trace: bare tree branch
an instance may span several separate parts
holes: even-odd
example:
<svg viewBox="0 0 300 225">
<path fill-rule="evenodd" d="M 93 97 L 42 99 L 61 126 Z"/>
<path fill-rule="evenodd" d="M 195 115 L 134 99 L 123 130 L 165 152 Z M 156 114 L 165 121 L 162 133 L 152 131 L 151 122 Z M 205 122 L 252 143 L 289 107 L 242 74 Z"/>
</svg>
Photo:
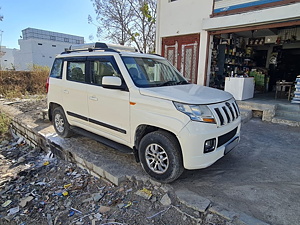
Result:
<svg viewBox="0 0 300 225">
<path fill-rule="evenodd" d="M 91 16 L 88 17 L 88 22 L 98 27 L 97 37 L 104 37 L 111 40 L 116 43 L 124 45 L 133 43 L 140 51 L 147 52 L 154 52 L 155 40 L 156 5 L 156 0 L 90 0 L 92 1 L 97 16 L 95 22 Z"/>
</svg>

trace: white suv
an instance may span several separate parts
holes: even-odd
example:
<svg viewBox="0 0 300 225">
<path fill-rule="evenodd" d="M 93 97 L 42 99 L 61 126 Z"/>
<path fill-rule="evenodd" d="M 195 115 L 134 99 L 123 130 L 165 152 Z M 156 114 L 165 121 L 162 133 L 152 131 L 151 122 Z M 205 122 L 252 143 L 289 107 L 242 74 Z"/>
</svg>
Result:
<svg viewBox="0 0 300 225">
<path fill-rule="evenodd" d="M 56 57 L 47 84 L 47 94 L 49 119 L 53 122 L 56 132 L 63 137 L 70 137 L 73 132 L 80 132 L 117 149 L 130 149 L 141 163 L 144 170 L 155 179 L 165 183 L 173 181 L 179 177 L 184 169 L 198 169 L 208 167 L 222 157 L 237 145 L 239 141 L 241 120 L 238 107 L 232 95 L 223 91 L 190 83 L 164 58 L 160 56 L 127 51 L 131 49 L 121 46 L 113 46 L 99 43 L 81 45 L 72 47 Z"/>
</svg>

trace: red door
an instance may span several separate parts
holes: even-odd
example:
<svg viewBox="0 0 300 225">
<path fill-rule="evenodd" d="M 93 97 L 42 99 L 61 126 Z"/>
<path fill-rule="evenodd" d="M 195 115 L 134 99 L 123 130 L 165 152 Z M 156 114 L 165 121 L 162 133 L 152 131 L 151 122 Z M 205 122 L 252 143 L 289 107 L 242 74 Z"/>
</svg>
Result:
<svg viewBox="0 0 300 225">
<path fill-rule="evenodd" d="M 191 34 L 189 35 L 179 36 L 167 37 L 162 39 L 162 55 L 170 61 L 184 76 L 186 78 L 192 83 L 197 83 L 197 77 L 199 53 L 200 34 Z"/>
</svg>

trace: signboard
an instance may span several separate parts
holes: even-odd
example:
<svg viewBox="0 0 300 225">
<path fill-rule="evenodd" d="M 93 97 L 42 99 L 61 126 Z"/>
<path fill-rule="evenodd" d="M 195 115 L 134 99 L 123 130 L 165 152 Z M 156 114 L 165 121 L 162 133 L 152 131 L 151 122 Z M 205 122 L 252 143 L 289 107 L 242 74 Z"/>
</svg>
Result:
<svg viewBox="0 0 300 225">
<path fill-rule="evenodd" d="M 277 2 L 283 1 L 285 0 L 215 0 L 214 11 L 214 13 L 218 13 L 225 12 L 233 10 L 246 8 L 250 7 L 255 6 Z"/>
</svg>

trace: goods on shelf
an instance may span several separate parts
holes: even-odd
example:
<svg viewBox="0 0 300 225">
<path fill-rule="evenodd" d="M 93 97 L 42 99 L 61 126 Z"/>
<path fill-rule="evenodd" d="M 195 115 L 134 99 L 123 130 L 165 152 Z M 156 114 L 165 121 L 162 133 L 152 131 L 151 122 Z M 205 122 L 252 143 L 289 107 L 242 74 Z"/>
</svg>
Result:
<svg viewBox="0 0 300 225">
<path fill-rule="evenodd" d="M 291 103 L 295 103 L 300 104 L 300 75 L 298 75 L 296 79 L 296 81 L 294 95 L 293 99 L 292 99 Z"/>
<path fill-rule="evenodd" d="M 269 79 L 267 75 L 266 77 L 266 74 L 262 73 L 263 72 L 258 71 L 255 69 L 254 69 L 250 71 L 249 75 L 250 77 L 254 77 L 255 86 L 255 90 L 261 92 L 265 92 L 268 88 Z"/>
</svg>

